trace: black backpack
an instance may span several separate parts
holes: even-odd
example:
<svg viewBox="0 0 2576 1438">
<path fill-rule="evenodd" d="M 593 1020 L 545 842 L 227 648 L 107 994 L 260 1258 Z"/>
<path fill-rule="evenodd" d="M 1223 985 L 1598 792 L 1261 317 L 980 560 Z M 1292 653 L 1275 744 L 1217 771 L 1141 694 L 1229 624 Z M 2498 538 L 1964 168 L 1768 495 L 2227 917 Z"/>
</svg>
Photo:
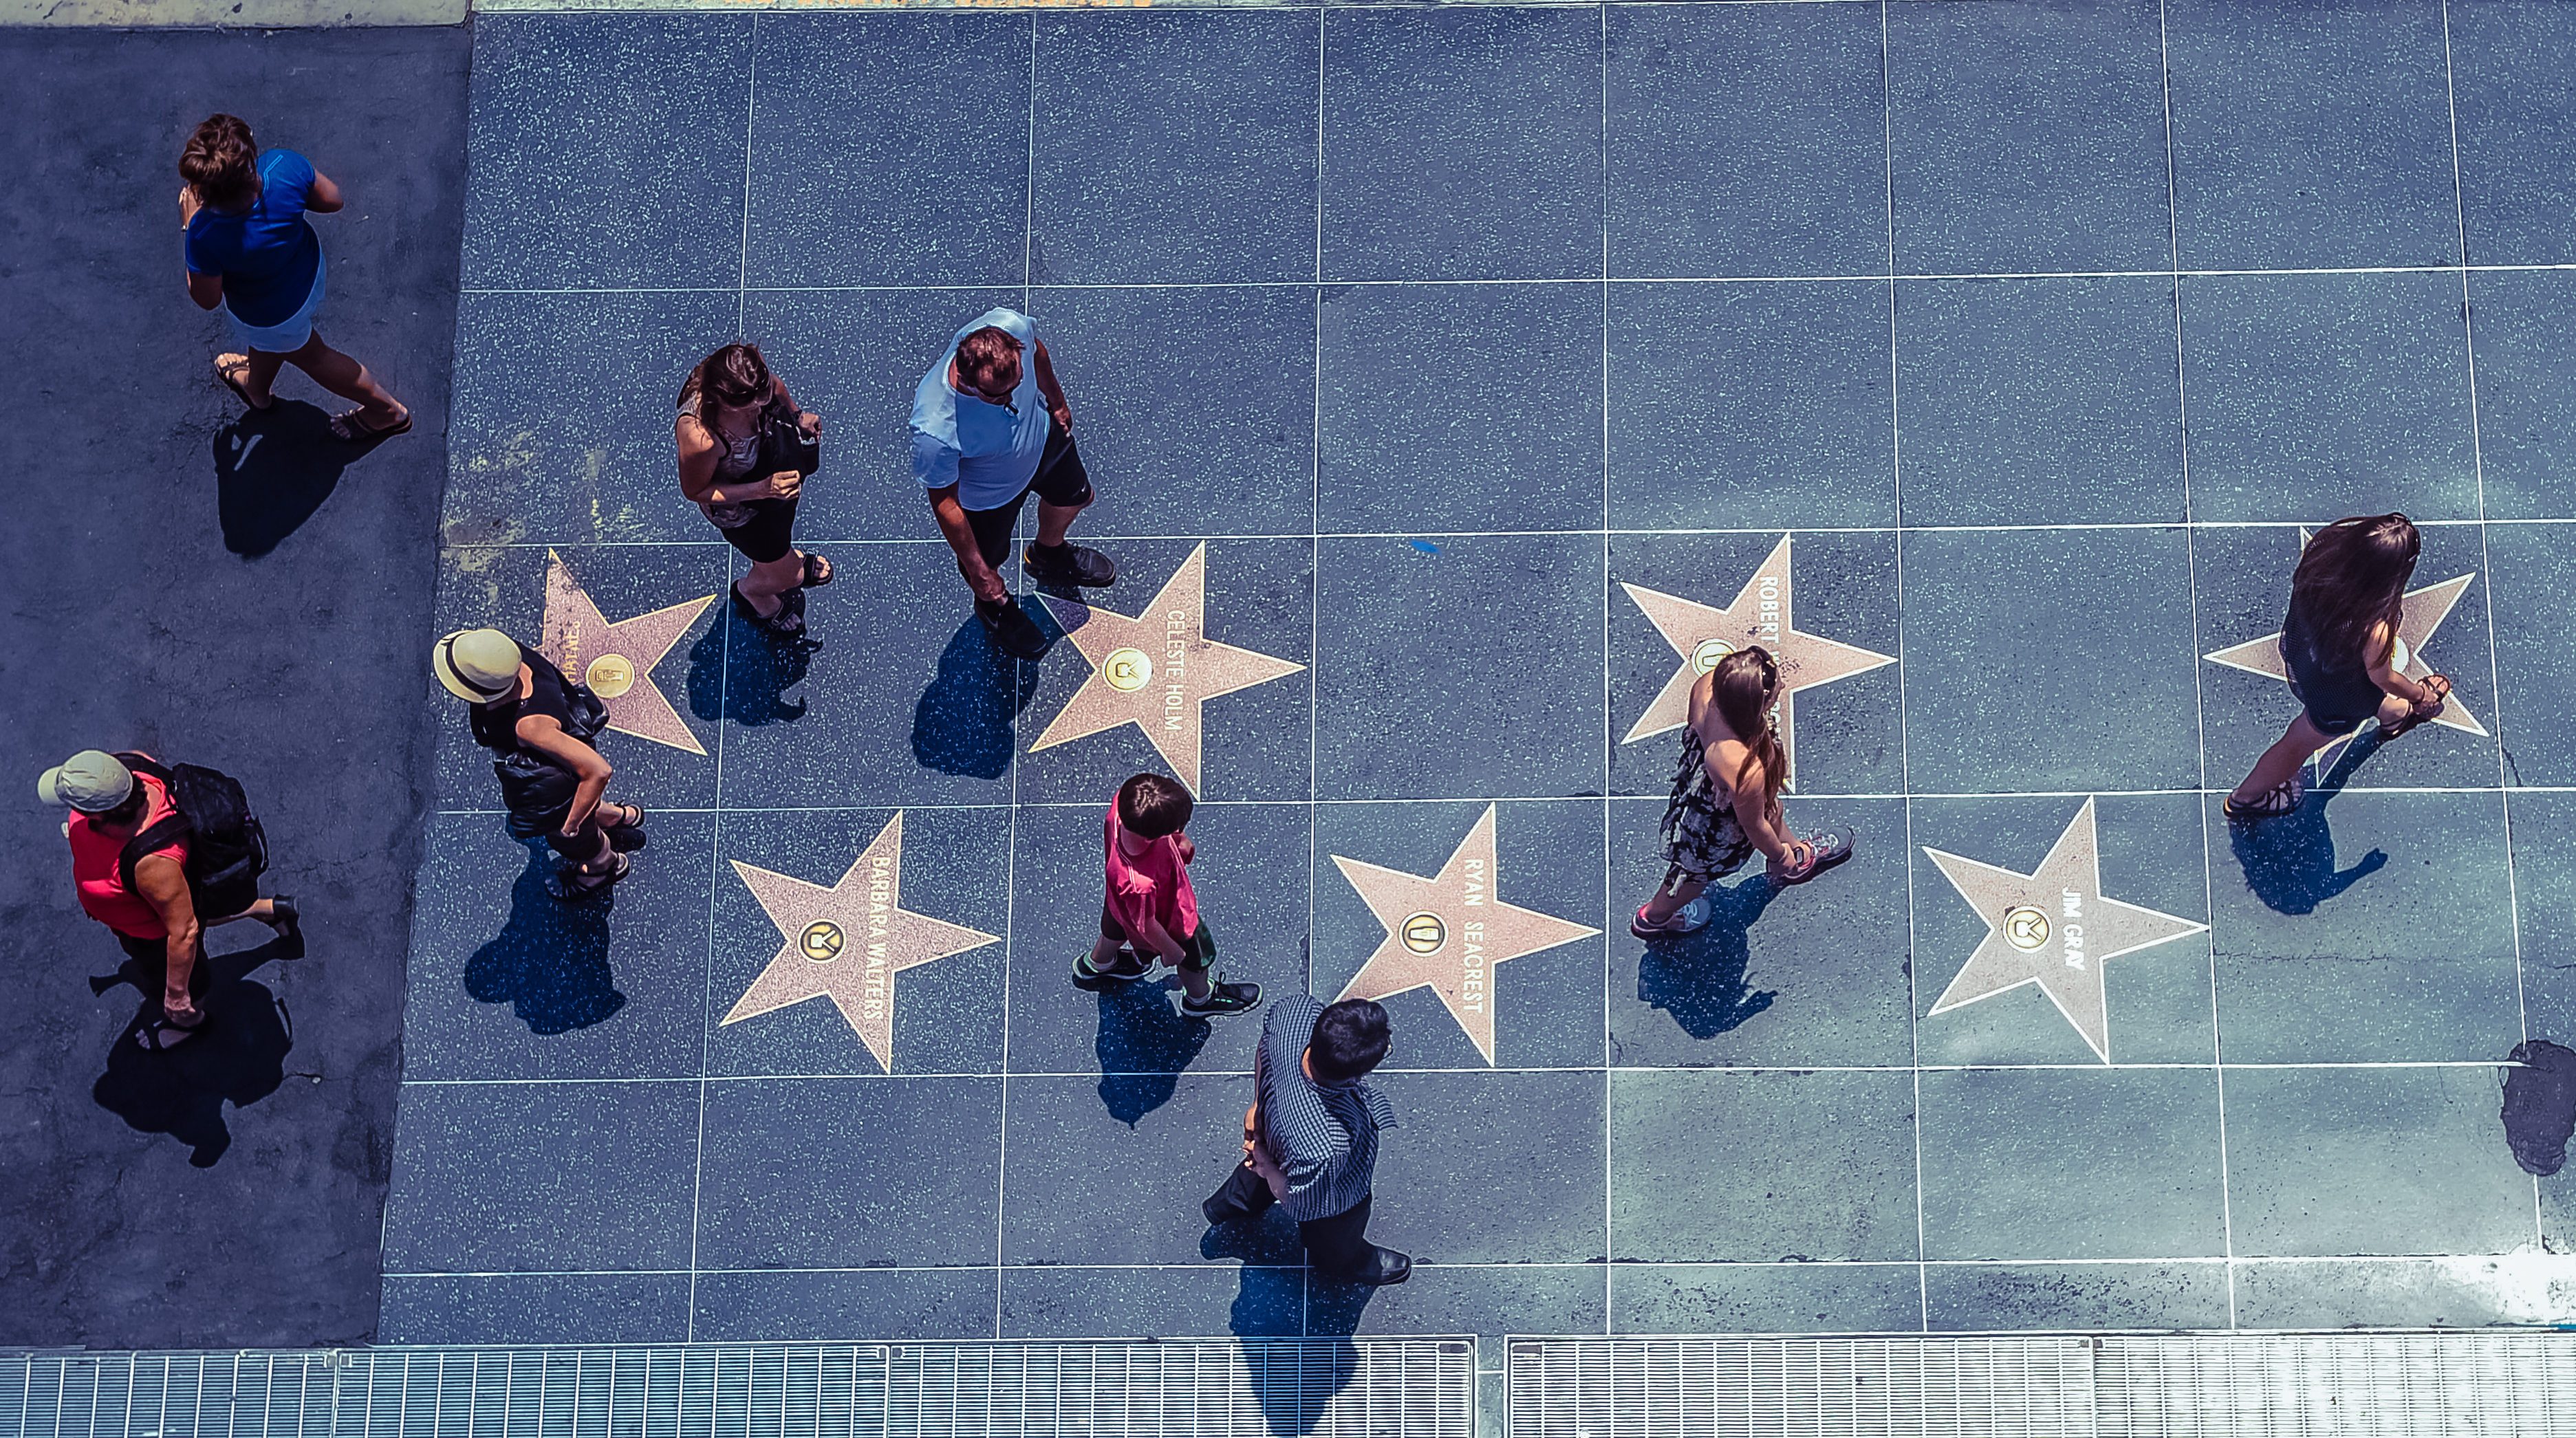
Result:
<svg viewBox="0 0 2576 1438">
<path fill-rule="evenodd" d="M 184 838 L 189 846 L 183 869 L 200 922 L 240 914 L 258 899 L 258 881 L 269 865 L 263 827 L 248 806 L 245 790 L 236 779 L 213 769 L 187 764 L 168 766 L 130 751 L 116 755 L 133 772 L 161 780 L 177 812 L 139 831 L 123 848 L 119 862 L 120 879 L 128 892 L 135 892 L 135 865 L 139 859 Z"/>
</svg>

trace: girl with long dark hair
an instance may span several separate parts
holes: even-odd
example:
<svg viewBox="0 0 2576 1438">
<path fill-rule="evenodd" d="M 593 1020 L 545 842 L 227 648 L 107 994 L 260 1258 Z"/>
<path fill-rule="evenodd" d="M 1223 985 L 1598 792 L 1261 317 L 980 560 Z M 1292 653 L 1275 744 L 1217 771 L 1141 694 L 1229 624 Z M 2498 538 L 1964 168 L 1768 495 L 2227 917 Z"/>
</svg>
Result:
<svg viewBox="0 0 2576 1438">
<path fill-rule="evenodd" d="M 1848 834 L 1827 833 L 1800 840 L 1787 827 L 1778 795 L 1787 781 L 1788 761 L 1773 724 L 1780 688 L 1776 662 L 1765 648 L 1750 646 L 1730 653 L 1693 685 L 1678 765 L 1661 832 L 1668 864 L 1667 877 L 1631 921 L 1632 935 L 1649 940 L 1690 934 L 1709 922 L 1710 908 L 1702 893 L 1709 883 L 1742 867 L 1758 851 L 1766 857 L 1772 883 L 1800 884 L 1852 857 L 1852 840 Z"/>
<path fill-rule="evenodd" d="M 801 636 L 805 631 L 804 590 L 829 584 L 834 574 L 828 559 L 799 551 L 793 544 L 793 527 L 802 484 L 819 454 L 819 415 L 798 411 L 783 380 L 774 375 L 756 346 L 733 342 L 710 354 L 693 368 L 678 398 L 675 428 L 681 488 L 732 546 L 751 562 L 750 573 L 731 587 L 732 604 L 741 617 L 774 635 Z"/>
<path fill-rule="evenodd" d="M 2403 675 L 2398 651 L 2403 597 L 2420 553 L 2420 534 L 2403 513 L 2341 519 L 2316 534 L 2300 556 L 2280 643 L 2291 690 L 2302 700 L 2302 712 L 2227 798 L 2223 809 L 2231 819 L 2259 819 L 2293 813 L 2305 797 L 2305 766 L 2311 755 L 2375 717 L 2384 743 L 2439 715 L 2452 685 L 2437 673 L 2420 682 Z"/>
</svg>

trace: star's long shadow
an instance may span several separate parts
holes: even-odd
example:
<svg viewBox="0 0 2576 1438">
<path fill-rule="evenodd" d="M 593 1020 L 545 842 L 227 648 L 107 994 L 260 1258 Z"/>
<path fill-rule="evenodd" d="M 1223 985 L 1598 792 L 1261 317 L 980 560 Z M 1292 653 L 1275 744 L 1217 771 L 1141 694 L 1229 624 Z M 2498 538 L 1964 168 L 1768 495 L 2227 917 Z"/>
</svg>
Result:
<svg viewBox="0 0 2576 1438">
<path fill-rule="evenodd" d="M 1777 997 L 1774 991 L 1751 992 L 1745 978 L 1749 962 L 1749 929 L 1778 894 L 1780 888 L 1759 872 L 1730 886 L 1711 885 L 1705 892 L 1713 910 L 1709 923 L 1695 935 L 1648 944 L 1638 964 L 1638 998 L 1667 1012 L 1689 1036 L 1704 1041 L 1736 1028 L 1768 1009 Z"/>
<path fill-rule="evenodd" d="M 1015 747 L 1014 718 L 1035 698 L 1041 674 L 1038 664 L 1020 664 L 993 646 L 981 621 L 971 614 L 943 647 L 933 680 L 917 700 L 911 742 L 916 762 L 934 772 L 978 778 L 998 778 L 1007 771 Z M 1044 606 L 1028 605 L 1034 619 Z"/>
<path fill-rule="evenodd" d="M 374 448 L 341 440 L 330 432 L 328 414 L 308 402 L 279 399 L 267 411 L 246 411 L 217 432 L 212 442 L 220 530 L 227 550 L 249 559 L 267 555 L 312 516 L 332 494 L 347 466 Z"/>
<path fill-rule="evenodd" d="M 225 1103 L 244 1108 L 272 1094 L 282 1084 L 284 1059 L 293 1046 L 291 1020 L 282 1001 L 267 987 L 246 977 L 255 969 L 286 954 L 281 940 L 272 940 L 253 949 L 205 958 L 196 970 L 205 980 L 191 985 L 207 1023 L 194 1037 L 159 1053 L 143 1050 L 135 1039 L 148 1019 L 157 1015 L 162 976 L 159 965 L 128 959 L 115 974 L 90 980 L 95 993 L 128 983 L 146 995 L 144 1003 L 111 1042 L 104 1073 L 93 1086 L 93 1100 L 141 1133 L 166 1133 L 190 1147 L 190 1165 L 211 1168 L 228 1150 L 232 1139 L 222 1113 Z"/>
<path fill-rule="evenodd" d="M 2289 814 L 2257 820 L 2232 820 L 2228 825 L 2230 846 L 2251 891 L 2269 908 L 2287 915 L 2305 915 L 2387 865 L 2388 855 L 2375 846 L 2350 868 L 2337 871 L 2333 839 L 2326 809 L 2359 765 L 2378 750 L 2382 743 L 2375 728 L 2354 741 L 2308 795 L 2300 807 Z"/>
<path fill-rule="evenodd" d="M 1133 1129 L 1141 1118 L 1169 1100 L 1175 1091 L 1178 1075 L 1194 1060 L 1211 1035 L 1210 1021 L 1181 1014 L 1166 983 L 1137 981 L 1111 984 L 1097 993 L 1099 1018 L 1095 1049 L 1100 1070 L 1099 1095 L 1111 1116 Z"/>
<path fill-rule="evenodd" d="M 803 682 L 820 643 L 812 638 L 775 636 L 748 623 L 728 607 L 723 622 L 711 626 L 691 647 L 686 689 L 690 711 L 699 719 L 718 723 L 728 718 L 746 727 L 795 722 L 808 713 L 809 701 L 804 695 L 788 702 L 784 692 Z"/>
<path fill-rule="evenodd" d="M 553 897 L 549 883 L 555 869 L 551 853 L 542 840 L 526 841 L 530 860 L 513 887 L 511 913 L 501 933 L 478 949 L 466 962 L 462 983 L 468 995 L 480 1003 L 507 1003 L 535 1035 L 557 1035 L 598 1024 L 624 1008 L 628 998 L 616 987 L 608 956 L 614 892 L 572 904 Z"/>
</svg>

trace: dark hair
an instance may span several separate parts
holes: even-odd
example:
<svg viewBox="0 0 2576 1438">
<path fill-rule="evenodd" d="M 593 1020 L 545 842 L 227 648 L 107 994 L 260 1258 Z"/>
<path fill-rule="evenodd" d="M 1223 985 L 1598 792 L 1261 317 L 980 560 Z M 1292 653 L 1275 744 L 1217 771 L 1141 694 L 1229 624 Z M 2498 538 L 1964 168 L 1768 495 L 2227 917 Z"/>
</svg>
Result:
<svg viewBox="0 0 2576 1438">
<path fill-rule="evenodd" d="M 1382 1005 L 1368 999 L 1351 999 L 1332 1004 L 1319 1013 L 1311 1032 L 1308 1057 L 1315 1078 L 1320 1082 L 1335 1083 L 1356 1079 L 1374 1070 L 1390 1049 L 1389 1021 Z"/>
<path fill-rule="evenodd" d="M 684 405 L 692 392 L 727 408 L 745 408 L 766 402 L 774 393 L 774 378 L 758 347 L 738 342 L 724 346 L 705 357 L 693 369 L 681 395 Z"/>
<path fill-rule="evenodd" d="M 1770 711 L 1778 686 L 1777 664 L 1767 650 L 1756 644 L 1727 654 L 1713 670 L 1712 695 L 1717 710 L 1748 751 L 1730 786 L 1740 790 L 1752 765 L 1761 765 L 1765 804 L 1776 799 L 1786 781 L 1787 761 Z"/>
<path fill-rule="evenodd" d="M 255 164 L 258 150 L 247 122 L 227 114 L 215 114 L 197 126 L 183 150 L 178 172 L 204 203 L 226 210 L 244 208 L 257 197 L 259 182 Z"/>
<path fill-rule="evenodd" d="M 2385 623 L 2392 641 L 2401 618 L 2403 595 L 2420 553 L 2420 532 L 2401 512 L 2382 515 L 2344 518 L 2319 531 L 2308 543 L 2294 573 L 2290 612 L 2304 622 L 2324 650 L 2342 654 L 2360 654 L 2366 663 L 2383 658 L 2383 653 L 2369 650 L 2372 628 Z"/>
<path fill-rule="evenodd" d="M 1123 783 L 1118 792 L 1117 805 L 1121 824 L 1130 831 L 1152 840 L 1184 830 L 1194 810 L 1194 800 L 1184 786 L 1157 773 L 1139 773 Z"/>
<path fill-rule="evenodd" d="M 961 373 L 980 382 L 1022 351 L 1021 340 L 998 326 L 985 326 L 962 337 L 956 348 L 956 361 Z"/>
</svg>

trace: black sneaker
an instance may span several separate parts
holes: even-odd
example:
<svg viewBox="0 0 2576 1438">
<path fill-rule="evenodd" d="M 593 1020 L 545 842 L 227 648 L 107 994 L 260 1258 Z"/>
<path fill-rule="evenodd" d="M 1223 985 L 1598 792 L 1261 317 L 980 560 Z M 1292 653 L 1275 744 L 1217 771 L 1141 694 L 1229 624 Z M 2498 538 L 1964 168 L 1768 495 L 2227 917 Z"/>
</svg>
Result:
<svg viewBox="0 0 2576 1438">
<path fill-rule="evenodd" d="M 1108 587 L 1114 584 L 1117 572 L 1114 562 L 1101 551 L 1070 543 L 1049 547 L 1031 543 L 1024 552 L 1024 570 L 1037 582 L 1062 586 Z"/>
<path fill-rule="evenodd" d="M 1211 983 L 1209 997 L 1203 1002 L 1193 999 L 1185 993 L 1179 1006 L 1185 1015 L 1196 1017 L 1228 1016 L 1248 1013 L 1258 1007 L 1261 999 L 1260 985 L 1252 983 L 1233 983 L 1219 981 Z"/>
<path fill-rule="evenodd" d="M 1072 966 L 1074 982 L 1078 987 L 1097 988 L 1113 982 L 1133 981 L 1144 977 L 1152 971 L 1153 963 L 1130 949 L 1121 949 L 1109 968 L 1099 968 L 1092 963 L 1090 951 L 1086 950 L 1078 955 Z"/>
<path fill-rule="evenodd" d="M 978 600 L 974 609 L 996 646 L 1008 655 L 1021 660 L 1041 659 L 1049 646 L 1045 634 L 1015 601 L 1007 598 L 994 606 Z"/>
</svg>

